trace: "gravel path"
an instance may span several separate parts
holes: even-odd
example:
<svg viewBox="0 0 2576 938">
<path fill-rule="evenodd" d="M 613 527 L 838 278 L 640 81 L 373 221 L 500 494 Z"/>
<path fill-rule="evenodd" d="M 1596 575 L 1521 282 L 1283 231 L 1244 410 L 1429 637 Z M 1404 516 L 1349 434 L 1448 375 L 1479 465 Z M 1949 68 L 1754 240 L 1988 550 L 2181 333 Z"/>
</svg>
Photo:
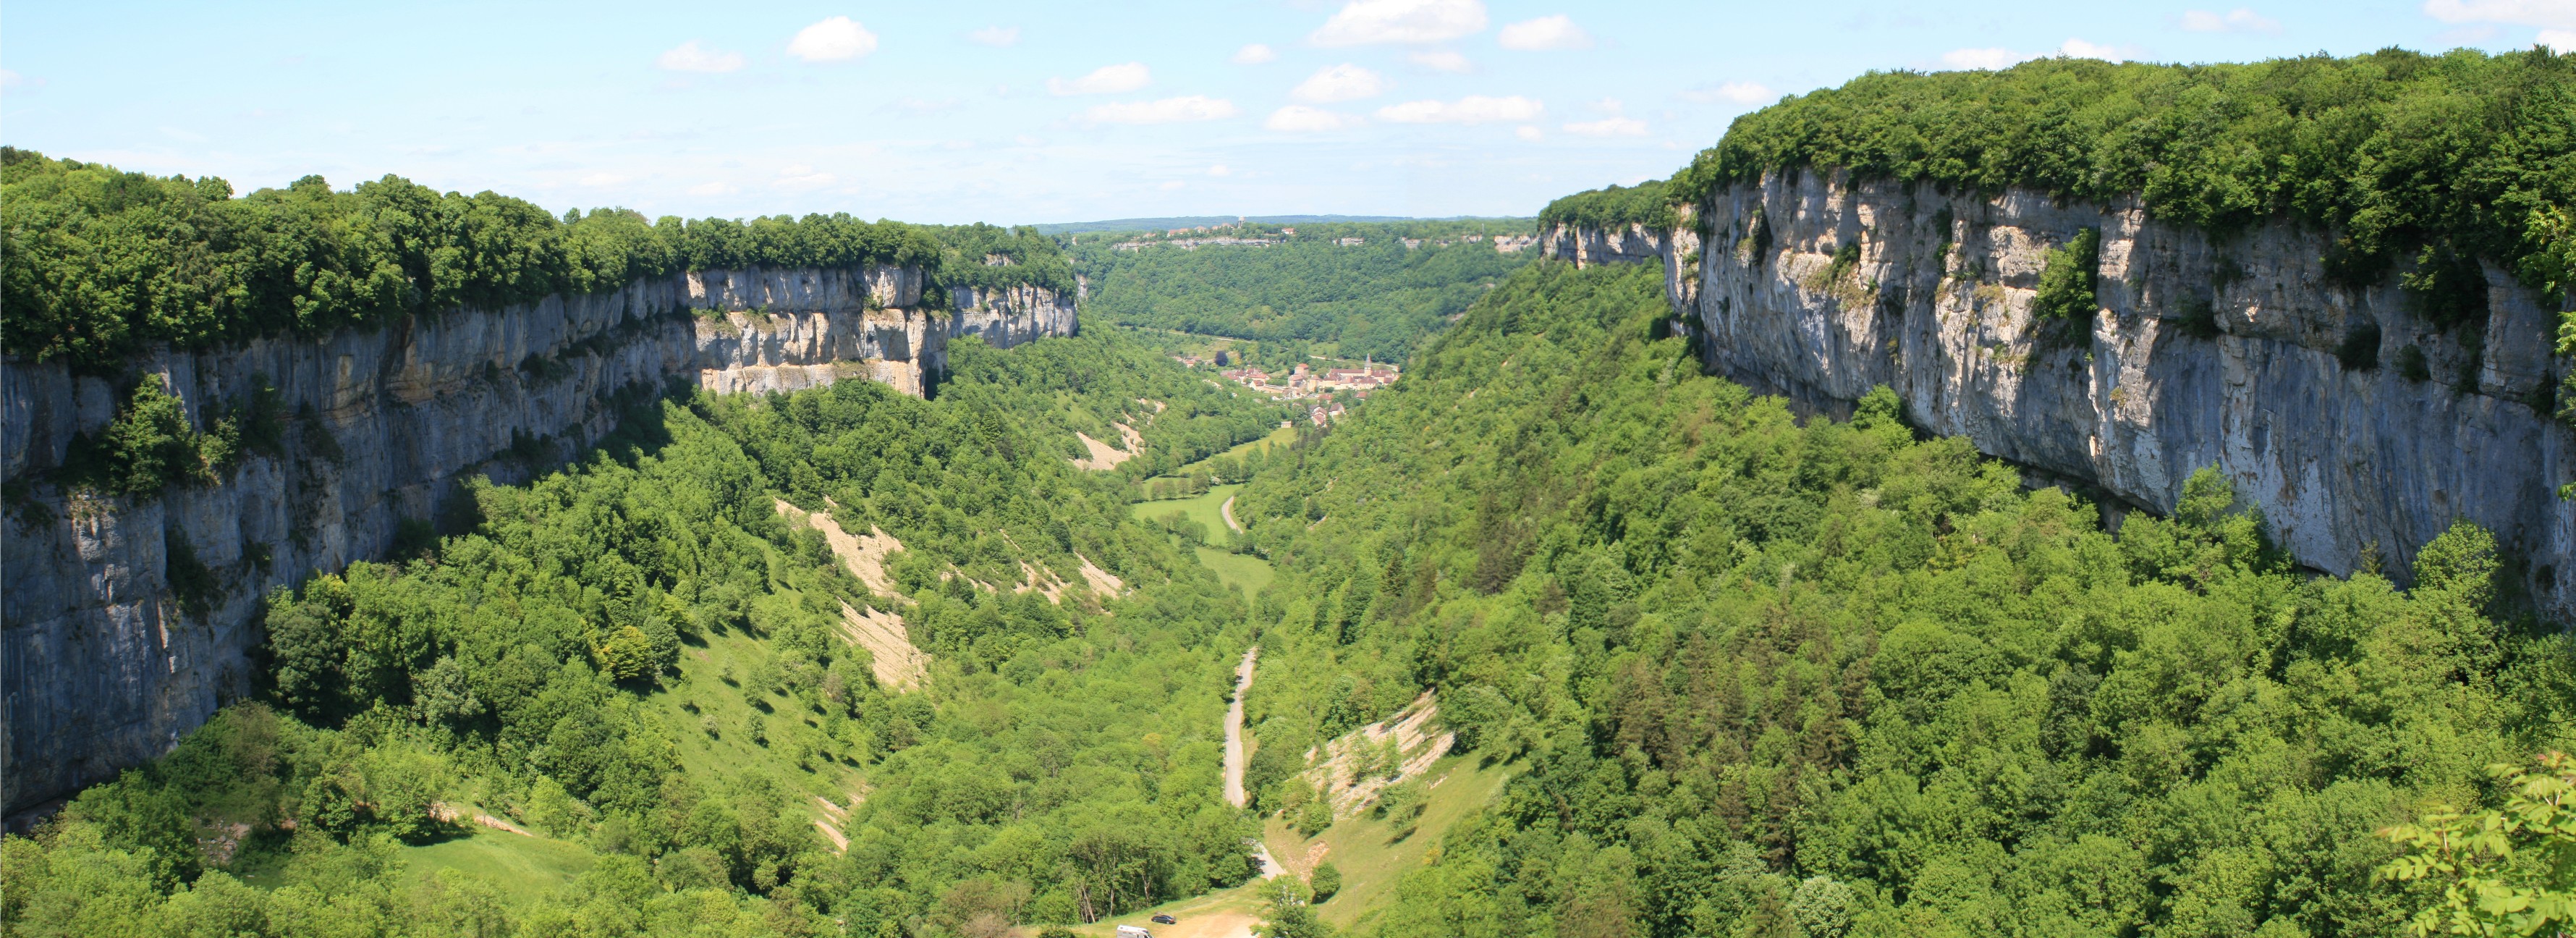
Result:
<svg viewBox="0 0 2576 938">
<path fill-rule="evenodd" d="M 1244 719 L 1243 697 L 1253 677 L 1258 650 L 1257 646 L 1247 650 L 1236 671 L 1237 681 L 1234 694 L 1226 716 L 1225 733 L 1223 793 L 1229 803 L 1239 808 L 1244 807 L 1247 801 L 1243 786 L 1245 754 L 1241 736 Z"/>
</svg>

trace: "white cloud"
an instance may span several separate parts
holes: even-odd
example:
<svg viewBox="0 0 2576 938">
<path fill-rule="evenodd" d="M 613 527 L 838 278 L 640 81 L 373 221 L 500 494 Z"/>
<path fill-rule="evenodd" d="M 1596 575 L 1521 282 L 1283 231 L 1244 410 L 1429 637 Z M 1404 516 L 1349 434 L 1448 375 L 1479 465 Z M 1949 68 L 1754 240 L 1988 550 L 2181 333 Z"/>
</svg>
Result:
<svg viewBox="0 0 2576 938">
<path fill-rule="evenodd" d="M 733 185 L 720 181 L 713 181 L 691 187 L 687 190 L 690 194 L 704 196 L 722 195 L 735 193 L 739 190 Z"/>
<path fill-rule="evenodd" d="M 2557 29 L 2576 29 L 2576 3 L 2569 0 L 2426 0 L 2422 9 L 2426 15 L 2447 23 L 2489 22 Z"/>
<path fill-rule="evenodd" d="M 1466 73 L 1473 70 L 1473 63 L 1462 54 L 1455 51 L 1438 50 L 1414 52 L 1409 56 L 1409 60 L 1417 66 L 1434 71 L 1458 74 Z"/>
<path fill-rule="evenodd" d="M 2053 53 L 2028 53 L 2002 48 L 1959 49 L 1942 55 L 1941 63 L 1955 69 L 1998 70 L 2026 61 L 2051 56 L 2097 59 L 2117 63 L 2137 57 L 2141 53 L 2133 48 L 2121 48 L 2092 43 L 2080 38 L 2069 38 Z"/>
<path fill-rule="evenodd" d="M 2224 14 L 2201 10 L 2189 10 L 2180 15 L 2179 24 L 2185 31 L 2211 33 L 2251 33 L 2278 34 L 2282 28 L 2277 21 L 2260 15 L 2248 8 L 2239 7 Z"/>
<path fill-rule="evenodd" d="M 627 175 L 604 172 L 593 172 L 580 177 L 577 181 L 579 185 L 587 187 L 598 187 L 611 186 L 630 181 L 633 177 Z"/>
<path fill-rule="evenodd" d="M 1239 112 L 1233 103 L 1224 99 L 1212 99 L 1200 94 L 1152 101 L 1108 103 L 1093 107 L 1084 113 L 1083 119 L 1091 123 L 1137 124 L 1156 124 L 1216 120 L 1236 116 Z"/>
<path fill-rule="evenodd" d="M 2097 59 L 2116 63 L 2126 61 L 2129 56 L 2121 50 L 2110 46 L 2096 44 L 2077 38 L 2070 38 L 2058 49 L 2057 54 L 2064 57 Z"/>
<path fill-rule="evenodd" d="M 1544 108 L 1540 101 L 1520 96 L 1496 97 L 1470 95 L 1453 102 L 1422 100 L 1387 106 L 1375 112 L 1379 119 L 1396 123 L 1477 123 L 1532 120 L 1542 115 Z"/>
<path fill-rule="evenodd" d="M 2542 30 L 2537 37 L 2537 44 L 2549 47 L 2554 50 L 2562 52 L 2576 51 L 2576 30 Z"/>
<path fill-rule="evenodd" d="M 1264 127 L 1270 130 L 1288 132 L 1325 132 L 1346 129 L 1360 125 L 1363 121 L 1358 117 L 1301 105 L 1289 105 L 1275 111 L 1265 120 Z"/>
<path fill-rule="evenodd" d="M 1515 129 L 1516 136 L 1523 140 L 1536 141 L 1543 139 L 1544 133 L 1538 126 L 1524 125 Z"/>
<path fill-rule="evenodd" d="M 1479 32 L 1489 24 L 1488 16 L 1482 0 L 1352 0 L 1308 38 L 1317 45 L 1331 47 L 1391 43 L 1416 44 L 1449 41 Z"/>
<path fill-rule="evenodd" d="M 1956 49 L 1941 56 L 1941 63 L 1955 69 L 1998 70 L 2038 56 L 2002 48 Z"/>
<path fill-rule="evenodd" d="M 1291 99 L 1313 103 L 1332 103 L 1376 96 L 1388 90 L 1388 83 L 1377 73 L 1357 65 L 1345 63 L 1321 69 L 1289 92 Z"/>
<path fill-rule="evenodd" d="M 157 128 L 166 136 L 185 142 L 198 143 L 204 142 L 208 139 L 203 135 L 172 126 L 164 125 Z"/>
<path fill-rule="evenodd" d="M 819 172 L 809 165 L 797 164 L 782 169 L 775 185 L 786 188 L 810 188 L 829 184 L 837 179 L 833 174 L 826 172 Z"/>
<path fill-rule="evenodd" d="M 1643 136 L 1647 131 L 1647 124 L 1634 118 L 1615 117 L 1598 121 L 1566 124 L 1561 128 L 1567 132 L 1584 136 L 1606 137 L 1613 136 Z"/>
<path fill-rule="evenodd" d="M 1102 67 L 1071 81 L 1060 78 L 1050 78 L 1046 84 L 1050 92 L 1058 96 L 1130 92 L 1151 83 L 1150 70 L 1141 61 L 1121 64 Z"/>
<path fill-rule="evenodd" d="M 1624 102 L 1614 97 L 1607 97 L 1585 104 L 1588 108 L 1600 112 L 1612 114 L 1622 113 L 1624 109 Z"/>
<path fill-rule="evenodd" d="M 657 67 L 671 71 L 710 73 L 731 72 L 742 67 L 744 60 L 739 53 L 712 50 L 702 47 L 697 40 L 692 39 L 661 54 L 656 60 Z"/>
<path fill-rule="evenodd" d="M 1211 177 L 1224 177 L 1232 175 L 1232 171 L 1226 164 L 1216 164 L 1211 166 L 1207 172 Z"/>
<path fill-rule="evenodd" d="M 22 76 L 13 70 L 5 69 L 0 69 L 0 88 L 12 88 L 20 86 L 23 82 Z"/>
<path fill-rule="evenodd" d="M 862 25 L 846 16 L 835 16 L 812 24 L 799 31 L 786 48 L 790 55 L 810 62 L 841 61 L 867 56 L 878 48 L 878 37 Z"/>
<path fill-rule="evenodd" d="M 1230 57 L 1230 61 L 1236 64 L 1249 65 L 1267 63 L 1277 59 L 1278 55 L 1269 45 L 1258 43 L 1245 45 Z"/>
<path fill-rule="evenodd" d="M 1498 34 L 1498 43 L 1502 48 L 1526 51 L 1543 51 L 1588 48 L 1593 44 L 1592 37 L 1567 16 L 1559 14 L 1506 25 Z"/>
<path fill-rule="evenodd" d="M 1778 95 L 1765 85 L 1751 82 L 1729 82 L 1710 87 L 1705 86 L 1684 91 L 1681 95 L 1685 100 L 1703 103 L 1726 102 L 1741 104 L 1751 104 L 1764 103 L 1776 100 Z"/>
<path fill-rule="evenodd" d="M 1186 182 L 1179 180 L 1173 180 L 1162 183 L 1159 187 L 1161 190 L 1168 191 L 1178 190 L 1186 186 Z"/>
<path fill-rule="evenodd" d="M 991 26 L 970 32 L 967 36 L 968 40 L 978 44 L 996 47 L 1008 47 L 1016 44 L 1020 36 L 1020 29 L 1016 27 Z"/>
</svg>

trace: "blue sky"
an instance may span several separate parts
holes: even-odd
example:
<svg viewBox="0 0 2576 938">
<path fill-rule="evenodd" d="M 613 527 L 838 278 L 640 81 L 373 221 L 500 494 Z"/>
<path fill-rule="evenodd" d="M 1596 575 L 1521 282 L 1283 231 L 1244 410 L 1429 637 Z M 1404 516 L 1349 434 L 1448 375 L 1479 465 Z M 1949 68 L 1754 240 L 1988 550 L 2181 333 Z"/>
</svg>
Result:
<svg viewBox="0 0 2576 938">
<path fill-rule="evenodd" d="M 1564 192 L 1664 176 L 1715 141 L 1736 114 L 1871 70 L 1992 67 L 2041 53 L 2191 62 L 2406 48 L 2576 46 L 2576 0 L 2376 0 L 2184 3 L 1740 2 L 1574 4 L 1558 0 L 1382 0 L 1071 3 L 546 3 L 168 3 L 88 1 L 11 4 L 0 32 L 0 142 L 147 172 L 221 175 L 245 190 L 320 172 L 339 187 L 392 172 L 443 189 L 503 191 L 556 209 L 613 205 L 694 217 L 842 211 L 917 221 L 1018 223 L 1187 214 L 1529 214 Z"/>
</svg>

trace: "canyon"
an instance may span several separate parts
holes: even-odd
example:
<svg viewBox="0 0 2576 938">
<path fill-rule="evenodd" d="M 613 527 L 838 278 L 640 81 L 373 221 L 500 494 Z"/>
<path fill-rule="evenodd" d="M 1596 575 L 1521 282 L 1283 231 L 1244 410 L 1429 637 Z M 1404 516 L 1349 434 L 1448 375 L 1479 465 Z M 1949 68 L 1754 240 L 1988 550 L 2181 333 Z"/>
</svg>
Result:
<svg viewBox="0 0 2576 938">
<path fill-rule="evenodd" d="M 269 391 L 285 422 L 283 447 L 246 454 L 214 484 L 172 487 L 156 497 L 102 497 L 43 481 L 69 457 L 75 436 L 100 432 L 117 415 L 118 391 L 107 377 L 73 372 L 61 362 L 0 361 L 0 447 L 11 484 L 0 600 L 0 687 L 7 710 L 0 722 L 0 806 L 18 816 L 161 754 L 224 703 L 252 692 L 262 598 L 312 575 L 389 554 L 402 536 L 471 515 L 470 480 L 520 483 L 608 440 L 633 407 L 687 384 L 715 392 L 785 392 L 861 377 L 916 395 L 933 394 L 951 342 L 971 336 L 999 347 L 1078 331 L 1073 299 L 1039 287 L 944 289 L 948 301 L 924 303 L 932 284 L 920 267 L 873 265 L 858 268 L 708 270 L 637 280 L 622 289 L 486 310 L 464 309 L 323 335 L 276 335 L 220 349 L 155 349 L 128 362 L 128 372 L 161 378 L 200 427 Z"/>
<path fill-rule="evenodd" d="M 2240 504 L 2261 509 L 2271 538 L 2303 566 L 2339 575 L 2374 568 L 2405 584 L 2416 551 L 2461 518 L 2491 530 L 2508 561 L 2507 572 L 2545 619 L 2576 619 L 2576 511 L 2554 492 L 2576 476 L 2576 433 L 2552 418 L 2554 305 L 2488 263 L 2481 315 L 2444 324 L 2399 286 L 2397 270 L 2362 288 L 2336 282 L 2323 260 L 2331 235 L 2287 220 L 2221 236 L 2151 218 L 2136 201 L 2086 205 L 2019 188 L 1992 194 L 1807 170 L 1724 187 L 1685 211 L 1676 229 L 1556 227 L 1541 236 L 1547 254 L 1579 263 L 1662 263 L 1678 327 L 1692 335 L 1707 370 L 1790 400 L 1802 412 L 1844 416 L 1876 385 L 1892 387 L 1920 431 L 1968 437 L 1984 453 L 2016 463 L 2035 484 L 2071 482 L 2111 510 L 2171 511 L 2192 472 L 2213 465 L 2233 483 Z M 2091 321 L 2057 324 L 2035 319 L 2032 303 L 2049 254 L 2090 228 L 2100 233 L 2098 307 Z"/>
</svg>

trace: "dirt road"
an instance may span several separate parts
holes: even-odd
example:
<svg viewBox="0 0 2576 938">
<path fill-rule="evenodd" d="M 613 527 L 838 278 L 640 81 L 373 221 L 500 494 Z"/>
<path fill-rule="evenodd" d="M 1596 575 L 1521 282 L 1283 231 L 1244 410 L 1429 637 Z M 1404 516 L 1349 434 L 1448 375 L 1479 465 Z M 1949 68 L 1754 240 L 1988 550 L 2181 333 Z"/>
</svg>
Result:
<svg viewBox="0 0 2576 938">
<path fill-rule="evenodd" d="M 1258 651 L 1257 646 L 1247 650 L 1236 671 L 1237 681 L 1232 701 L 1227 712 L 1225 730 L 1223 793 L 1229 803 L 1239 808 L 1244 807 L 1247 800 L 1243 785 L 1245 757 L 1242 735 L 1244 716 L 1244 695 L 1253 677 Z"/>
<path fill-rule="evenodd" d="M 1236 496 L 1230 495 L 1220 506 L 1221 517 L 1230 529 L 1237 532 L 1246 530 L 1235 519 L 1231 512 L 1231 507 L 1236 500 Z"/>
<path fill-rule="evenodd" d="M 1231 804 L 1239 808 L 1246 806 L 1248 798 L 1243 786 L 1246 757 L 1241 731 L 1245 720 L 1243 699 L 1255 672 L 1258 646 L 1248 649 L 1238 667 L 1235 692 L 1226 717 L 1223 780 L 1223 795 Z M 1279 862 L 1267 852 L 1266 847 L 1256 841 L 1253 845 L 1255 854 L 1262 867 L 1262 877 L 1266 879 L 1280 875 Z"/>
</svg>

